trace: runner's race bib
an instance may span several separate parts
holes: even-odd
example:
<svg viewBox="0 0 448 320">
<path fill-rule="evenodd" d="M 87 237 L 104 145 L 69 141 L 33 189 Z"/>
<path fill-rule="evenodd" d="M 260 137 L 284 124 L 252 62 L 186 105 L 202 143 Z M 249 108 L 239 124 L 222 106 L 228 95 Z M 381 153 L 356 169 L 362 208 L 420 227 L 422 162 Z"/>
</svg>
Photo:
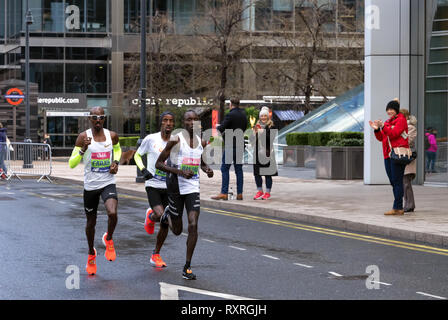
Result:
<svg viewBox="0 0 448 320">
<path fill-rule="evenodd" d="M 194 174 L 195 175 L 191 178 L 194 179 L 198 179 L 199 177 L 198 173 L 199 171 L 199 167 L 201 160 L 201 159 L 188 158 L 184 158 L 181 165 L 181 170 L 189 170 L 193 172 Z"/>
<path fill-rule="evenodd" d="M 166 181 L 166 172 L 156 169 L 155 172 L 154 179 L 161 181 Z"/>
<path fill-rule="evenodd" d="M 104 173 L 109 172 L 111 164 L 111 159 L 110 161 L 111 156 L 111 152 L 99 152 L 95 153 L 91 153 L 91 171 L 94 172 Z"/>
</svg>

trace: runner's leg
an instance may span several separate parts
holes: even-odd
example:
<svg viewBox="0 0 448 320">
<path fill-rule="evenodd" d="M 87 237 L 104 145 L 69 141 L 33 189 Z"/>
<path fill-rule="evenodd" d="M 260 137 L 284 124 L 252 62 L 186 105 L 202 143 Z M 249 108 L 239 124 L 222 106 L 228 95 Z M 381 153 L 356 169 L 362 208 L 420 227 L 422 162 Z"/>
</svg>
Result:
<svg viewBox="0 0 448 320">
<path fill-rule="evenodd" d="M 159 254 L 168 234 L 169 229 L 168 225 L 164 223 L 160 223 L 160 227 L 157 235 L 155 251 L 154 252 L 155 254 Z M 165 193 L 161 194 L 162 205 L 157 206 L 155 206 L 159 208 L 158 210 L 157 208 L 158 212 L 160 208 L 160 214 L 158 221 L 160 221 L 160 219 L 163 214 L 165 209 L 168 205 L 168 195 L 166 191 Z M 159 212 L 155 213 L 159 216 Z"/>
<path fill-rule="evenodd" d="M 105 187 L 101 195 L 104 202 L 108 217 L 108 227 L 106 241 L 112 240 L 112 239 L 118 220 L 117 210 L 118 206 L 118 200 L 116 188 L 115 184 Z"/>
<path fill-rule="evenodd" d="M 97 216 L 97 210 L 99 202 L 100 196 L 100 192 L 96 191 L 88 191 L 84 190 L 84 197 L 83 195 L 84 203 L 84 208 L 87 220 L 85 231 L 88 243 L 89 251 L 90 256 L 95 254 L 94 247 L 94 243 L 95 231 Z"/>
</svg>

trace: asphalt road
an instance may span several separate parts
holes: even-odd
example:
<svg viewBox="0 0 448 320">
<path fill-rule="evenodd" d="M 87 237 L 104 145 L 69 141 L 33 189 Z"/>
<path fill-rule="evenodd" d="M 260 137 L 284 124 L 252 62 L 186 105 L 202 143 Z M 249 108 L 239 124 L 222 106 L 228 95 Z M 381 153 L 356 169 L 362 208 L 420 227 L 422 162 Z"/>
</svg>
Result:
<svg viewBox="0 0 448 320">
<path fill-rule="evenodd" d="M 199 278 L 195 281 L 182 280 L 181 272 L 185 259 L 186 233 L 176 238 L 171 232 L 161 253 L 168 267 L 160 270 L 152 267 L 148 262 L 155 243 L 155 235 L 149 236 L 142 227 L 147 203 L 144 197 L 119 194 L 119 221 L 114 237 L 117 259 L 114 263 L 106 261 L 100 237 L 106 230 L 107 221 L 104 206 L 100 203 L 96 239 L 98 274 L 94 277 L 86 275 L 87 244 L 84 231 L 85 223 L 82 201 L 82 187 L 75 185 L 26 182 L 0 183 L 0 299 L 121 299 L 178 299 L 182 300 L 239 299 L 297 300 L 302 299 L 378 299 L 385 300 L 406 299 L 440 300 L 448 297 L 448 250 L 427 245 L 296 223 L 290 221 L 206 208 L 202 208 L 199 224 L 199 238 L 191 266 Z M 79 270 L 79 288 L 72 288 L 77 282 L 77 270 Z"/>
</svg>

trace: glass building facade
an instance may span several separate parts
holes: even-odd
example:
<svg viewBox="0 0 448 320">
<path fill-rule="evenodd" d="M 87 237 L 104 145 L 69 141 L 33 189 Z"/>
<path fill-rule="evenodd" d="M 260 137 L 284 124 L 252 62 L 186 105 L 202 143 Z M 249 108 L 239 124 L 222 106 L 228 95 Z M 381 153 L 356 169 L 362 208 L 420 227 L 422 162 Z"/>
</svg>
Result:
<svg viewBox="0 0 448 320">
<path fill-rule="evenodd" d="M 432 29 L 430 33 L 429 48 L 426 82 L 425 123 L 425 131 L 428 133 L 434 133 L 436 137 L 437 147 L 433 147 L 430 151 L 425 150 L 425 181 L 432 183 L 448 183 L 448 159 L 447 155 L 448 147 L 448 129 L 447 125 L 448 121 L 448 0 L 438 0 L 432 25 Z"/>
<path fill-rule="evenodd" d="M 141 15 L 140 0 L 27 0 L 34 20 L 30 28 L 30 81 L 38 85 L 38 98 L 68 98 L 78 100 L 78 104 L 39 103 L 39 134 L 49 133 L 56 149 L 71 150 L 77 133 L 88 126 L 84 113 L 92 106 L 103 106 L 106 110 L 110 128 L 124 135 L 134 135 L 139 132 L 135 124 L 139 124 L 138 104 L 132 103 L 138 95 L 139 83 L 138 75 L 140 19 Z M 189 52 L 181 52 L 175 58 L 177 62 L 167 61 L 160 68 L 165 77 L 153 79 L 149 71 L 148 93 L 153 89 L 153 83 L 160 84 L 159 94 L 165 99 L 187 98 L 192 99 L 215 99 L 216 87 L 209 84 L 219 82 L 214 66 L 197 63 Z M 0 81 L 14 79 L 25 80 L 25 28 L 26 0 L 0 0 Z M 205 18 L 208 6 L 215 7 L 219 1 L 211 0 L 147 0 L 148 44 L 152 42 L 151 34 L 158 34 L 160 26 L 155 20 L 165 17 L 170 21 L 170 27 L 164 30 L 167 34 L 186 36 L 189 40 L 195 30 L 192 26 L 195 21 L 201 21 L 200 27 L 202 32 L 215 33 L 214 26 Z M 299 20 L 300 14 L 307 15 L 311 6 L 306 0 L 301 7 L 295 0 L 241 0 L 245 7 L 241 28 L 255 36 L 304 29 Z M 339 17 L 324 28 L 329 32 L 358 32 L 362 38 L 362 24 L 364 12 L 362 0 L 319 0 L 318 5 L 326 5 L 324 14 L 329 20 Z M 241 99 L 256 99 L 266 95 L 275 95 L 269 86 L 261 85 L 265 75 L 246 65 L 232 68 L 229 80 L 231 90 L 242 92 Z M 267 64 L 265 59 L 256 55 L 257 46 L 253 51 L 252 65 L 261 70 Z"/>
</svg>

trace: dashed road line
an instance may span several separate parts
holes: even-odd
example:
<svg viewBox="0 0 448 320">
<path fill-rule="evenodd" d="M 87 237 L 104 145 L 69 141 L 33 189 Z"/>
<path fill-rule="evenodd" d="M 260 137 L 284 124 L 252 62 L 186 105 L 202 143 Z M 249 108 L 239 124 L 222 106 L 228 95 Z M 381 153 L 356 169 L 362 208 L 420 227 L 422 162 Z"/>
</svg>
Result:
<svg viewBox="0 0 448 320">
<path fill-rule="evenodd" d="M 416 292 L 417 294 L 425 296 L 430 297 L 437 299 L 443 300 L 447 300 L 447 298 L 445 297 L 438 296 L 430 294 L 423 292 Z"/>
<path fill-rule="evenodd" d="M 327 272 L 330 274 L 336 277 L 344 277 L 342 275 L 335 272 Z"/>
<path fill-rule="evenodd" d="M 270 259 L 277 260 L 281 260 L 278 258 L 273 256 L 267 255 L 261 255 L 263 256 Z"/>
<path fill-rule="evenodd" d="M 300 266 L 306 268 L 313 268 L 313 266 L 311 266 L 303 264 L 298 263 L 294 263 L 294 265 Z"/>
<path fill-rule="evenodd" d="M 211 243 L 215 243 L 215 241 L 207 239 L 201 239 L 204 241 Z"/>
<path fill-rule="evenodd" d="M 233 246 L 229 246 L 229 248 L 231 248 L 242 251 L 246 251 L 248 249 Z"/>
<path fill-rule="evenodd" d="M 370 281 L 373 283 L 384 285 L 388 286 L 392 286 L 393 285 L 388 283 L 376 281 Z"/>
</svg>

